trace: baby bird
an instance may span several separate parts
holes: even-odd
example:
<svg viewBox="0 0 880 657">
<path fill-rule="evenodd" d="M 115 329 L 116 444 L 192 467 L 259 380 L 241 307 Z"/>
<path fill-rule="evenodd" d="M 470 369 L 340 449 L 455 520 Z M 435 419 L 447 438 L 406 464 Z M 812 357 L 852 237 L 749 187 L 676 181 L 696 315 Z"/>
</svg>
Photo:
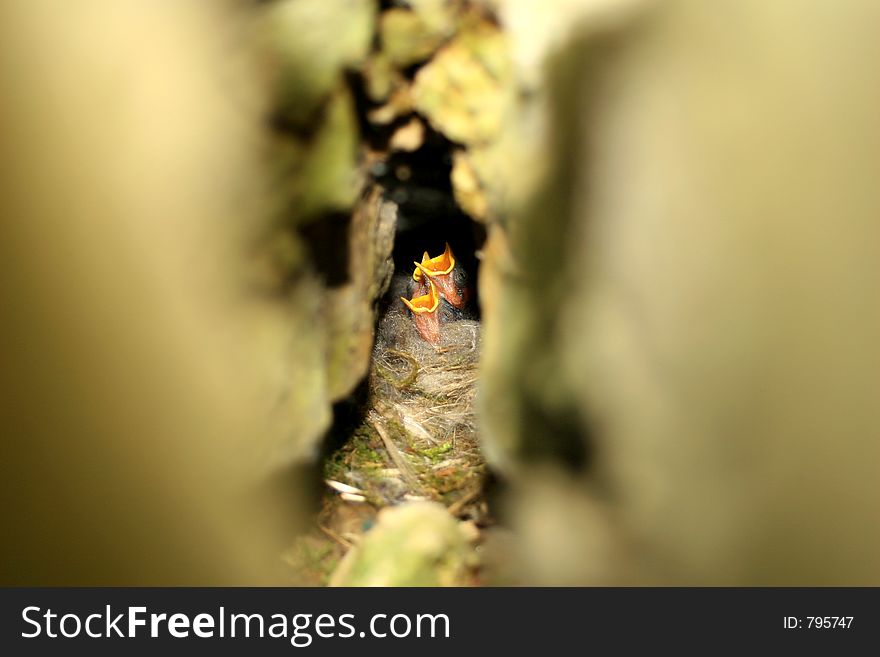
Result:
<svg viewBox="0 0 880 657">
<path fill-rule="evenodd" d="M 426 341 L 432 344 L 437 344 L 440 340 L 440 316 L 439 309 L 441 300 L 433 280 L 427 279 L 427 286 L 423 283 L 414 292 L 415 296 L 408 300 L 404 297 L 399 297 L 413 314 L 414 323 L 419 334 Z M 423 292 L 427 289 L 427 293 Z"/>
<path fill-rule="evenodd" d="M 425 251 L 421 263 L 414 262 L 416 268 L 413 274 L 413 278 L 417 285 L 423 278 L 431 279 L 436 285 L 442 299 L 446 300 L 455 309 L 462 310 L 466 307 L 470 294 L 466 273 L 460 265 L 456 266 L 455 258 L 448 243 L 446 243 L 444 252 L 439 256 L 432 258 Z"/>
</svg>

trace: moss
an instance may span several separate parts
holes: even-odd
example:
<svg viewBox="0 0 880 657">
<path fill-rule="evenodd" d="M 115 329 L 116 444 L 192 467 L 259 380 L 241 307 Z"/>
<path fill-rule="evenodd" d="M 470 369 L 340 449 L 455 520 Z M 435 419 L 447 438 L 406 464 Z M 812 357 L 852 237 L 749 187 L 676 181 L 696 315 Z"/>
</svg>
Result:
<svg viewBox="0 0 880 657">
<path fill-rule="evenodd" d="M 373 463 L 381 460 L 381 455 L 375 450 L 366 445 L 361 444 L 356 446 L 355 453 L 361 460 Z M 361 464 L 365 466 L 369 464 Z"/>
<path fill-rule="evenodd" d="M 324 477 L 326 479 L 338 480 L 342 478 L 345 470 L 341 453 L 338 451 L 325 460 L 323 471 Z"/>
<path fill-rule="evenodd" d="M 443 475 L 432 474 L 426 479 L 429 485 L 446 504 L 454 502 L 458 495 L 452 495 L 459 491 L 467 485 L 474 475 L 472 471 L 465 468 L 458 468 L 451 472 Z"/>
<path fill-rule="evenodd" d="M 451 441 L 446 443 L 426 449 L 417 449 L 418 453 L 430 459 L 434 462 L 439 462 L 442 455 L 446 454 L 452 450 L 452 445 Z"/>
<path fill-rule="evenodd" d="M 396 442 L 403 442 L 412 447 L 412 445 L 410 436 L 401 422 L 394 418 L 386 418 L 386 426 L 390 439 Z"/>
<path fill-rule="evenodd" d="M 383 465 L 384 459 L 378 450 L 381 445 L 381 440 L 373 429 L 367 424 L 362 424 L 353 433 L 351 439 L 327 457 L 324 466 L 324 477 L 336 480 L 342 480 L 346 472 L 352 469 L 360 471 L 364 468 L 364 474 L 370 476 L 370 470 Z"/>
</svg>

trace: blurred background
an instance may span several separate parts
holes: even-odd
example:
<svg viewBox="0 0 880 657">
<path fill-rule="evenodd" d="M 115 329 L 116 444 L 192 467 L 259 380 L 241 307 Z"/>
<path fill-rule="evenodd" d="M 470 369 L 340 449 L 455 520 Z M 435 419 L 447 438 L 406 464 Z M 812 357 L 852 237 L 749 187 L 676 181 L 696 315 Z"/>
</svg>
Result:
<svg viewBox="0 0 880 657">
<path fill-rule="evenodd" d="M 880 78 L 879 5 L 869 0 L 737 0 L 311 0 L 147 2 L 10 0 L 0 7 L 0 406 L 3 585 L 385 584 L 396 585 L 880 585 L 880 374 L 878 282 L 880 234 Z M 466 308 L 444 308 L 437 345 L 426 344 L 399 296 L 411 296 L 413 262 L 440 255 L 448 244 L 470 293 Z"/>
</svg>

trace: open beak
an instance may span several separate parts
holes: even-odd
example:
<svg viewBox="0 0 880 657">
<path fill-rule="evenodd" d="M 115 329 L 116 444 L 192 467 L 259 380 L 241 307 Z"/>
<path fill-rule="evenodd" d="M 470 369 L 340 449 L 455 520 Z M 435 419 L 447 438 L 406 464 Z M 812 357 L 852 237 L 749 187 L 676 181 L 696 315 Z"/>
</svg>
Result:
<svg viewBox="0 0 880 657">
<path fill-rule="evenodd" d="M 424 278 L 434 281 L 441 295 L 449 304 L 458 309 L 464 308 L 469 298 L 469 290 L 465 287 L 460 287 L 457 283 L 453 271 L 457 264 L 448 242 L 446 246 L 444 253 L 434 258 L 429 258 L 427 252 L 423 255 L 422 263 L 413 262 L 416 267 L 412 278 L 418 282 Z"/>
<path fill-rule="evenodd" d="M 399 297 L 413 314 L 414 322 L 417 329 L 422 338 L 428 342 L 434 344 L 438 343 L 440 339 L 438 307 L 440 303 L 440 298 L 433 280 L 428 279 L 429 288 L 427 294 L 416 296 L 410 300 L 403 297 Z"/>
<path fill-rule="evenodd" d="M 415 263 L 416 269 L 413 274 L 414 280 L 420 280 L 424 271 L 428 276 L 447 275 L 451 273 L 455 265 L 455 258 L 448 243 L 446 243 L 444 253 L 434 258 L 430 258 L 428 252 L 424 252 L 421 263 Z"/>
</svg>

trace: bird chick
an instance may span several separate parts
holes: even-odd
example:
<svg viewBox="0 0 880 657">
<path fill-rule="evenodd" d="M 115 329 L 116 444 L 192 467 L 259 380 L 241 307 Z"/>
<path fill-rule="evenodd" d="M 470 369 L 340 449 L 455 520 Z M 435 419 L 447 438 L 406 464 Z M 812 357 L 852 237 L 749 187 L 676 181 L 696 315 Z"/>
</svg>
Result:
<svg viewBox="0 0 880 657">
<path fill-rule="evenodd" d="M 417 331 L 424 340 L 432 344 L 437 344 L 440 340 L 440 315 L 438 311 L 441 300 L 436 287 L 431 279 L 427 279 L 427 293 L 422 294 L 424 286 L 416 290 L 416 296 L 408 300 L 404 297 L 399 297 L 413 314 L 414 321 Z"/>
<path fill-rule="evenodd" d="M 442 299 L 446 300 L 453 308 L 460 310 L 465 308 L 470 297 L 470 290 L 468 285 L 467 274 L 461 266 L 456 264 L 456 260 L 447 242 L 444 251 L 440 256 L 432 258 L 425 251 L 421 263 L 413 262 L 416 267 L 412 278 L 418 283 L 426 278 L 434 281 Z"/>
</svg>

